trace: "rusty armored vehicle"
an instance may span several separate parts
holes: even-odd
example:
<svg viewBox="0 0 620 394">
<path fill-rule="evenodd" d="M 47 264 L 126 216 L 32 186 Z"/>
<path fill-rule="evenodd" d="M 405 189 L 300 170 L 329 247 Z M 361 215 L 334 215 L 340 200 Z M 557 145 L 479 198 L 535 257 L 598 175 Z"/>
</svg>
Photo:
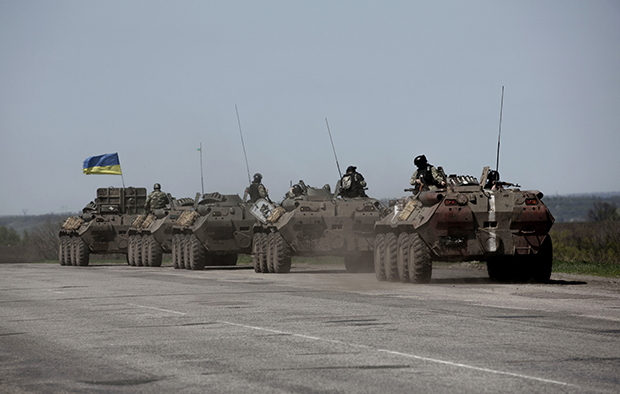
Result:
<svg viewBox="0 0 620 394">
<path fill-rule="evenodd" d="M 128 262 L 130 266 L 160 267 L 162 263 L 163 253 L 172 253 L 172 233 L 173 227 L 183 212 L 191 210 L 197 205 L 200 194 L 198 192 L 195 199 L 189 198 L 183 198 L 177 199 L 168 194 L 169 205 L 161 209 L 156 209 L 149 213 L 143 213 L 136 218 L 128 230 Z"/>
<path fill-rule="evenodd" d="M 135 187 L 119 188 L 110 187 L 97 189 L 97 197 L 84 208 L 82 215 L 75 217 L 69 217 L 63 224 L 59 233 L 59 261 L 61 265 L 88 266 L 90 254 L 127 254 L 128 248 L 128 230 L 135 219 L 144 212 L 144 206 L 147 195 L 146 188 Z"/>
<path fill-rule="evenodd" d="M 256 220 L 250 212 L 252 204 L 244 202 L 237 194 L 224 195 L 216 193 L 205 194 L 194 209 L 182 213 L 173 227 L 172 246 L 171 245 L 174 268 L 183 268 L 193 270 L 202 270 L 206 266 L 231 266 L 237 263 L 238 254 L 250 254 L 252 250 L 252 233 Z"/>
<path fill-rule="evenodd" d="M 421 191 L 412 196 L 402 198 L 392 207 L 389 215 L 375 224 L 376 236 L 374 254 L 375 273 L 378 280 L 426 283 L 430 281 L 433 261 L 451 262 L 472 261 L 486 261 L 489 275 L 493 279 L 503 281 L 508 280 L 546 282 L 550 279 L 552 264 L 552 241 L 548 234 L 555 219 L 542 201 L 543 193 L 537 190 L 522 191 L 515 185 L 497 181 L 493 188 L 488 180 L 489 168 L 485 166 L 479 183 L 475 177 L 450 175 L 445 188 L 429 191 Z"/>
<path fill-rule="evenodd" d="M 374 223 L 382 218 L 387 208 L 378 200 L 366 197 L 343 198 L 338 195 L 338 185 L 335 193 L 331 193 L 329 185 L 319 188 L 310 187 L 299 181 L 304 193 L 298 196 L 285 198 L 279 207 L 264 200 L 258 200 L 251 211 L 259 221 L 253 237 L 253 261 L 255 271 L 265 273 L 286 273 L 290 271 L 292 256 L 343 256 L 347 272 L 373 272 Z"/>
</svg>

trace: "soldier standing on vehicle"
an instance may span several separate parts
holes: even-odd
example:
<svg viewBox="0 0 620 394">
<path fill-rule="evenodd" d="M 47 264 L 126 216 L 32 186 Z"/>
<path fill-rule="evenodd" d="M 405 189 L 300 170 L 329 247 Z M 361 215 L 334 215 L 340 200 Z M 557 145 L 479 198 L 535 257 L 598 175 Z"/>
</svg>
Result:
<svg viewBox="0 0 620 394">
<path fill-rule="evenodd" d="M 365 190 L 367 184 L 363 176 L 359 173 L 355 171 L 357 167 L 353 166 L 348 166 L 346 173 L 341 179 L 340 192 L 339 192 L 341 196 L 346 198 L 363 197 L 367 197 Z"/>
<path fill-rule="evenodd" d="M 165 207 L 168 202 L 168 198 L 166 194 L 161 191 L 161 186 L 159 183 L 155 183 L 153 187 L 154 190 L 149 194 L 146 200 L 145 205 L 145 212 L 151 212 L 156 209 L 160 209 Z"/>
<path fill-rule="evenodd" d="M 425 155 L 419 155 L 414 160 L 414 164 L 417 168 L 410 180 L 410 184 L 414 186 L 416 190 L 435 190 L 440 187 L 445 187 L 446 183 L 445 176 L 441 167 L 437 168 L 427 162 Z"/>
<path fill-rule="evenodd" d="M 246 201 L 248 194 L 250 198 L 250 202 L 253 203 L 262 198 L 269 199 L 268 195 L 268 191 L 265 187 L 261 182 L 262 180 L 262 175 L 259 173 L 254 174 L 252 183 L 250 185 L 245 191 L 243 200 Z"/>
</svg>

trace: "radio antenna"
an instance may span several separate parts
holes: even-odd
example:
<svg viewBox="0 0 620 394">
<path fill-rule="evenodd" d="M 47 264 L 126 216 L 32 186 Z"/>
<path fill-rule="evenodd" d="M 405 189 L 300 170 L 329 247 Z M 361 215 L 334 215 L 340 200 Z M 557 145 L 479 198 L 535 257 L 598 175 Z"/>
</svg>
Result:
<svg viewBox="0 0 620 394">
<path fill-rule="evenodd" d="M 325 118 L 326 123 L 330 139 L 337 166 L 340 178 L 342 178 L 342 174 L 340 169 L 336 153 L 332 137 L 328 122 L 327 118 Z"/>
<path fill-rule="evenodd" d="M 236 113 L 238 122 L 241 140 L 245 159 L 247 172 L 248 176 L 248 183 L 251 183 L 251 179 L 248 161 L 245 147 L 242 132 L 240 121 L 239 113 L 238 112 L 237 105 L 235 104 Z"/>
<path fill-rule="evenodd" d="M 497 152 L 496 167 L 496 171 L 500 172 L 499 171 L 499 158 L 500 150 L 501 130 L 502 119 L 503 109 L 504 87 L 504 86 L 502 86 L 501 104 L 500 111 L 499 127 L 498 144 Z"/>
</svg>

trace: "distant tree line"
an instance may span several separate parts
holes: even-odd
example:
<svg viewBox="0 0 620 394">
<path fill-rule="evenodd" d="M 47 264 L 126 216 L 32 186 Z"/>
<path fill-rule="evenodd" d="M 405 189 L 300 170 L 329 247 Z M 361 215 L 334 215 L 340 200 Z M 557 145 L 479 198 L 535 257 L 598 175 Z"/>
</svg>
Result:
<svg viewBox="0 0 620 394">
<path fill-rule="evenodd" d="M 36 226 L 24 231 L 22 236 L 15 229 L 4 226 L 0 226 L 0 247 L 13 247 L 22 246 L 35 251 L 40 260 L 47 260 L 57 258 L 58 250 L 58 233 L 64 220 L 53 220 L 49 218 L 43 222 Z"/>
</svg>

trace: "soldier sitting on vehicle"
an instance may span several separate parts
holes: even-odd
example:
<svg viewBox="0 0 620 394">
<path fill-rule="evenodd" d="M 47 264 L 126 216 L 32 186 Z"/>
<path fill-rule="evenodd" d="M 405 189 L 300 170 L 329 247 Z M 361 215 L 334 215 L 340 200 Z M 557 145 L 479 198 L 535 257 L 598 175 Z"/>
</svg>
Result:
<svg viewBox="0 0 620 394">
<path fill-rule="evenodd" d="M 359 173 L 355 171 L 357 167 L 353 166 L 349 166 L 347 169 L 346 174 L 341 178 L 340 183 L 340 187 L 339 192 L 340 196 L 347 198 L 362 197 L 367 197 L 365 190 L 367 184 L 363 176 Z"/>
<path fill-rule="evenodd" d="M 153 187 L 154 190 L 148 195 L 145 204 L 145 212 L 149 213 L 153 212 L 153 210 L 157 209 L 161 209 L 165 207 L 169 202 L 167 195 L 161 191 L 161 186 L 159 183 L 155 183 Z"/>
<path fill-rule="evenodd" d="M 498 171 L 492 170 L 490 171 L 489 171 L 484 189 L 489 189 L 494 190 L 498 188 L 501 188 L 501 184 L 499 184 L 499 181 L 500 177 Z"/>
<path fill-rule="evenodd" d="M 415 187 L 416 191 L 427 190 L 435 190 L 446 185 L 446 178 L 444 173 L 442 167 L 436 168 L 434 166 L 427 162 L 425 155 L 419 155 L 414 160 L 414 164 L 417 168 L 410 180 L 410 184 Z"/>
<path fill-rule="evenodd" d="M 294 198 L 303 196 L 305 194 L 304 190 L 300 184 L 294 184 L 290 189 L 285 195 L 285 199 L 294 199 Z"/>
<path fill-rule="evenodd" d="M 247 201 L 248 194 L 250 198 L 250 202 L 254 203 L 261 198 L 269 200 L 268 191 L 265 187 L 261 182 L 262 180 L 262 175 L 259 173 L 255 173 L 253 179 L 253 180 L 249 187 L 245 191 L 243 201 Z"/>
</svg>

